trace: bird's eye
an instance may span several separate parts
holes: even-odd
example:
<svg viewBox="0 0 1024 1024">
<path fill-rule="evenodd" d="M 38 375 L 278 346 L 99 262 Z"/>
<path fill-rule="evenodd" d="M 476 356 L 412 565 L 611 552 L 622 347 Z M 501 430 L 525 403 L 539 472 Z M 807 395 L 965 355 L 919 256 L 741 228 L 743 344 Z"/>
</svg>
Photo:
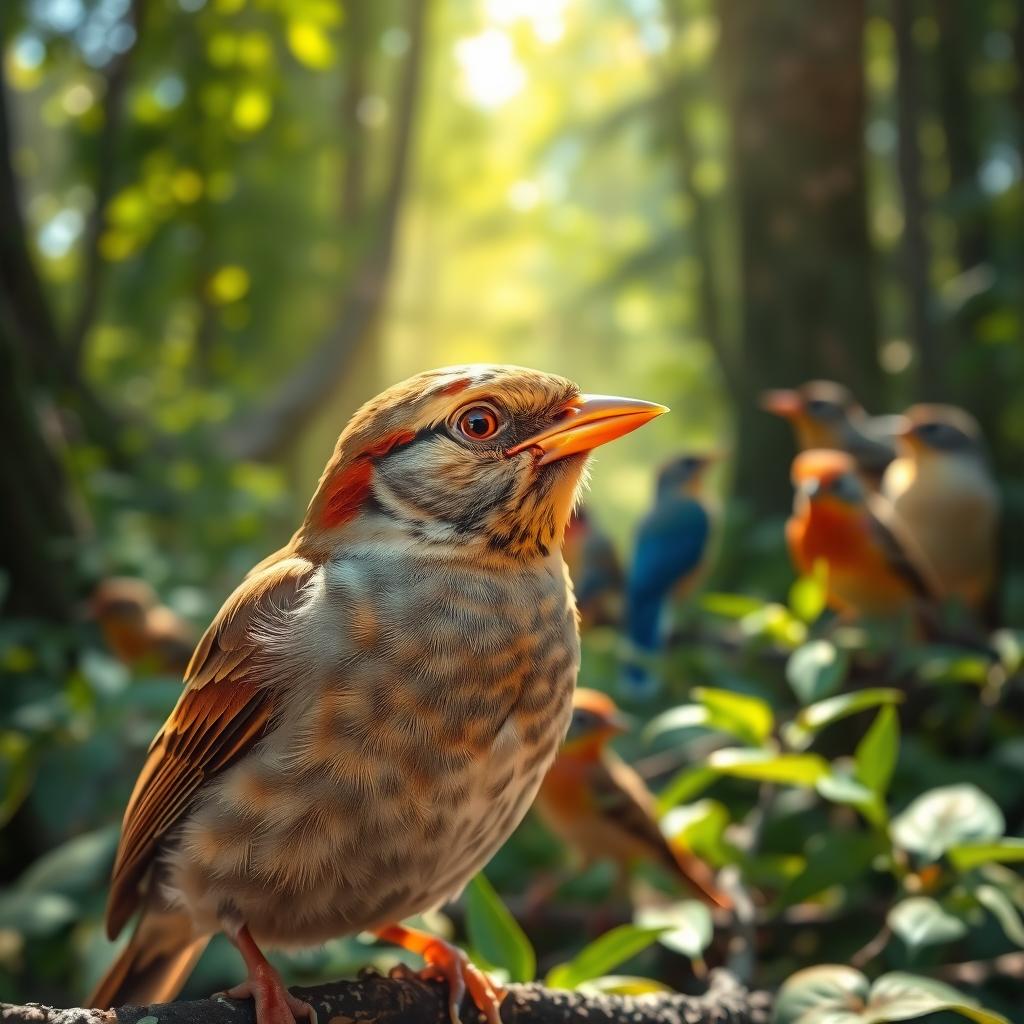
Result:
<svg viewBox="0 0 1024 1024">
<path fill-rule="evenodd" d="M 500 428 L 501 422 L 497 413 L 493 408 L 483 405 L 478 405 L 467 409 L 458 416 L 457 425 L 459 432 L 465 437 L 471 440 L 478 441 L 486 440 L 494 436 Z"/>
</svg>

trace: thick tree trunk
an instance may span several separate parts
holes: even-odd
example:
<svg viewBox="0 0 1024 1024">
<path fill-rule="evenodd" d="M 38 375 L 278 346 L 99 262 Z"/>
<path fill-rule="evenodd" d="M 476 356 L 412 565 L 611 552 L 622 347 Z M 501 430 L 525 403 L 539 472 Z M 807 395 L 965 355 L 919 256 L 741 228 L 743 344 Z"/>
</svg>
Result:
<svg viewBox="0 0 1024 1024">
<path fill-rule="evenodd" d="M 584 1019 L 591 1024 L 738 1024 L 768 1024 L 771 998 L 764 992 L 749 992 L 724 971 L 715 971 L 708 992 L 702 997 L 670 994 L 640 998 L 592 995 L 544 988 L 538 985 L 511 985 L 500 1013 L 505 1024 L 563 1024 Z M 319 1020 L 366 1024 L 448 1024 L 447 987 L 440 983 L 423 981 L 409 971 L 400 971 L 390 979 L 365 971 L 358 980 L 292 990 L 315 1006 Z M 143 1020 L 157 1020 L 162 1024 L 255 1024 L 252 1002 L 217 997 L 207 1000 L 103 1011 L 0 1004 L 0 1019 L 11 1024 L 138 1024 Z M 476 1010 L 467 1004 L 462 1013 L 463 1021 L 477 1020 Z"/>
<path fill-rule="evenodd" d="M 875 308 L 867 227 L 863 136 L 865 109 L 862 43 L 864 0 L 825 5 L 817 0 L 779 0 L 770 4 L 739 0 L 722 0 L 719 6 L 722 20 L 721 67 L 733 133 L 734 187 L 738 213 L 741 282 L 743 395 L 738 405 L 737 493 L 759 512 L 782 512 L 790 498 L 785 464 L 793 449 L 785 430 L 757 408 L 757 394 L 765 387 L 790 385 L 817 376 L 846 382 L 868 407 L 877 402 L 881 379 L 877 358 Z"/>
</svg>

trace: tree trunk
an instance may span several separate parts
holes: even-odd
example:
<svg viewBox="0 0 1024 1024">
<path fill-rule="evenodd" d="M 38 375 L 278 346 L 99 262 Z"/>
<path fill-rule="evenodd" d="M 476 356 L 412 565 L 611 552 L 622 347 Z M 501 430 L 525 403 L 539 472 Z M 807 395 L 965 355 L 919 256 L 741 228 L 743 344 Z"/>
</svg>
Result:
<svg viewBox="0 0 1024 1024">
<path fill-rule="evenodd" d="M 881 384 L 876 348 L 875 310 L 867 223 L 863 137 L 865 110 L 862 41 L 865 0 L 828 4 L 815 0 L 778 0 L 772 4 L 740 0 L 722 0 L 721 68 L 733 134 L 732 163 L 739 235 L 742 317 L 742 396 L 738 406 L 737 494 L 759 513 L 781 513 L 790 502 L 786 465 L 793 448 L 785 430 L 759 410 L 756 397 L 763 388 L 790 385 L 818 376 L 843 381 L 869 406 L 877 402 Z"/>
</svg>

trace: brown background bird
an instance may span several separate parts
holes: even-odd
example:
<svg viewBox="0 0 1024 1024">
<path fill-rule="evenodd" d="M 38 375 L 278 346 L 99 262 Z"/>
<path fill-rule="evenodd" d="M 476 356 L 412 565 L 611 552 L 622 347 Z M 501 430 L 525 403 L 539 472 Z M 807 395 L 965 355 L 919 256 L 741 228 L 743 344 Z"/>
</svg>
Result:
<svg viewBox="0 0 1024 1024">
<path fill-rule="evenodd" d="M 906 424 L 900 438 L 900 456 L 886 471 L 881 490 L 924 553 L 935 575 L 943 596 L 956 598 L 975 611 L 981 611 L 992 593 L 997 573 L 997 540 L 1000 510 L 1000 491 L 990 469 L 980 428 L 972 416 L 955 406 L 923 404 L 911 407 L 904 413 Z"/>
<path fill-rule="evenodd" d="M 578 658 L 576 615 L 559 548 L 589 450 L 666 411 L 650 403 L 586 396 L 565 379 L 517 367 L 479 365 L 425 372 L 379 395 L 357 412 L 341 435 L 300 526 L 288 544 L 255 567 L 226 602 L 194 652 L 180 701 L 153 743 L 126 810 L 108 906 L 108 930 L 113 937 L 140 910 L 138 930 L 93 997 L 94 1004 L 144 1003 L 174 996 L 211 934 L 222 929 L 244 955 L 250 978 L 231 995 L 254 997 L 259 1024 L 282 1024 L 313 1010 L 288 994 L 258 947 L 317 944 L 333 936 L 366 930 L 420 953 L 449 979 L 453 1021 L 465 986 L 493 1022 L 501 996 L 456 948 L 395 923 L 456 896 L 524 816 L 568 726 Z"/>
<path fill-rule="evenodd" d="M 108 649 L 120 661 L 129 667 L 162 674 L 180 676 L 184 673 L 195 645 L 196 635 L 190 624 L 170 608 L 160 602 L 155 590 L 146 581 L 132 577 L 107 577 L 95 588 L 89 600 L 88 610 L 99 626 Z"/>
<path fill-rule="evenodd" d="M 625 885 L 631 865 L 641 861 L 652 862 L 669 871 L 708 904 L 725 908 L 732 904 L 728 896 L 717 887 L 712 869 L 684 846 L 670 842 L 659 828 L 654 799 L 641 777 L 608 746 L 610 740 L 628 729 L 628 724 L 610 697 L 600 692 L 580 687 L 575 692 L 570 730 L 559 754 L 541 786 L 536 805 L 542 819 L 554 833 L 566 843 L 585 867 L 602 860 L 611 860 L 619 870 L 620 884 Z"/>
</svg>

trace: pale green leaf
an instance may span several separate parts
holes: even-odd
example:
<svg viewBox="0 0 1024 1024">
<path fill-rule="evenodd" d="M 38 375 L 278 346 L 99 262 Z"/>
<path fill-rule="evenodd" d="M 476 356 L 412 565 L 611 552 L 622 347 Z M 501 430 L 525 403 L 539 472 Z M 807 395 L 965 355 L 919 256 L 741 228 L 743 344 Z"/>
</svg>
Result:
<svg viewBox="0 0 1024 1024">
<path fill-rule="evenodd" d="M 961 919 L 949 913 L 934 899 L 927 897 L 911 897 L 896 904 L 889 912 L 887 919 L 890 928 L 911 949 L 948 942 L 961 937 L 967 932 L 967 926 Z"/>
<path fill-rule="evenodd" d="M 473 949 L 491 966 L 504 969 L 512 981 L 528 982 L 533 980 L 536 968 L 535 954 L 527 937 L 485 876 L 481 872 L 471 880 L 465 891 L 467 932 Z"/>
</svg>

